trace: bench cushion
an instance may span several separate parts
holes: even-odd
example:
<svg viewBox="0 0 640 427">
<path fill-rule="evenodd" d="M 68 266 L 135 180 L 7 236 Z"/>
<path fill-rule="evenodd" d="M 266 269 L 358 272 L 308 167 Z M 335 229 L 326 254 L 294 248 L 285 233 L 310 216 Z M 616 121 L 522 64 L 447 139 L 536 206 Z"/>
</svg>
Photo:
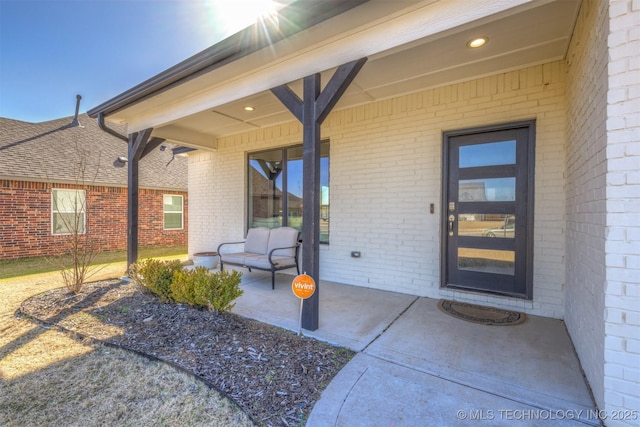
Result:
<svg viewBox="0 0 640 427">
<path fill-rule="evenodd" d="M 272 229 L 268 240 L 268 244 L 266 253 L 269 254 L 274 248 L 292 247 L 296 245 L 299 233 L 298 230 L 291 227 L 279 227 L 281 228 Z M 290 249 L 283 249 L 277 250 L 271 255 L 280 257 L 291 258 L 295 257 L 295 247 Z"/>
<path fill-rule="evenodd" d="M 245 259 L 249 257 L 254 257 L 259 256 L 253 253 L 241 252 L 236 252 L 234 253 L 220 254 L 220 258 L 223 263 L 228 263 L 232 264 L 245 265 Z"/>
<path fill-rule="evenodd" d="M 244 260 L 244 264 L 248 267 L 252 267 L 260 269 L 271 270 L 271 265 L 269 262 L 268 256 L 254 256 L 252 257 L 246 257 Z M 296 264 L 295 258 L 291 257 L 280 257 L 276 256 L 272 258 L 276 269 L 281 268 L 288 266 L 294 267 Z"/>
<path fill-rule="evenodd" d="M 247 235 L 244 247 L 244 252 L 247 253 L 259 254 L 263 255 L 268 254 L 267 250 L 270 237 L 271 230 L 265 227 L 259 227 L 255 228 L 249 229 Z"/>
</svg>

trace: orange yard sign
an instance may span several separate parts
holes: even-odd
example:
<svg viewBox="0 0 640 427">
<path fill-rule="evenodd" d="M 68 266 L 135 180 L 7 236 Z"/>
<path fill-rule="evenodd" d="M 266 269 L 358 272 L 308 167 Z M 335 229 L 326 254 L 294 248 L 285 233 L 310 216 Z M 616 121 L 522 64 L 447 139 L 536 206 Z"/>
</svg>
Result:
<svg viewBox="0 0 640 427">
<path fill-rule="evenodd" d="M 292 283 L 292 291 L 298 298 L 302 299 L 306 299 L 310 297 L 314 294 L 316 287 L 314 279 L 310 275 L 302 274 L 295 277 Z"/>
</svg>

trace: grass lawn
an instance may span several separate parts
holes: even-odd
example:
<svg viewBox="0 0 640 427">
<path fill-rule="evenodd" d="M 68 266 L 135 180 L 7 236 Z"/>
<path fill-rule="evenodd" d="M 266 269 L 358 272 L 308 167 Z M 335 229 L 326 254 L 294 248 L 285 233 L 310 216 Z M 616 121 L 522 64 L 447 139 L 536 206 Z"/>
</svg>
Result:
<svg viewBox="0 0 640 427">
<path fill-rule="evenodd" d="M 79 338 L 15 314 L 22 302 L 33 295 L 63 286 L 60 274 L 55 268 L 50 273 L 32 274 L 43 269 L 52 269 L 47 261 L 41 258 L 16 261 L 0 261 L 1 276 L 15 275 L 20 277 L 0 279 L 0 426 L 14 427 L 67 426 L 134 426 L 138 427 L 207 426 L 228 426 L 253 427 L 253 423 L 239 408 L 218 392 L 205 386 L 201 381 L 160 361 L 151 361 L 132 352 L 102 345 L 96 342 Z M 98 262 L 111 263 L 103 265 L 95 280 L 116 277 L 124 272 L 126 261 L 126 252 L 102 254 Z M 143 249 L 139 256 L 186 258 L 186 247 Z"/>
<path fill-rule="evenodd" d="M 72 265 L 68 260 L 61 259 L 61 257 L 39 257 L 35 258 L 26 258 L 14 260 L 0 260 L 0 279 L 4 279 L 9 278 L 56 271 L 60 270 L 62 265 Z M 187 245 L 182 246 L 139 248 L 138 253 L 140 259 L 174 256 L 178 257 L 187 255 Z M 126 251 L 118 251 L 114 252 L 104 252 L 97 255 L 92 265 L 96 265 L 118 263 L 122 262 L 126 264 L 127 256 Z"/>
</svg>

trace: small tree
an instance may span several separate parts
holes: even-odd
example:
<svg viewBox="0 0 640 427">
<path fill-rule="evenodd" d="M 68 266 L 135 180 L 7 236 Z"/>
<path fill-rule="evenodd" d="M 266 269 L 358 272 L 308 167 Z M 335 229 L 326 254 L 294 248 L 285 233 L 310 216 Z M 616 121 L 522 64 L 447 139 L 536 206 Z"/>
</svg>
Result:
<svg viewBox="0 0 640 427">
<path fill-rule="evenodd" d="M 86 220 L 89 216 L 90 207 L 87 202 L 87 191 L 95 180 L 98 172 L 100 155 L 94 165 L 95 169 L 93 178 L 88 182 L 87 177 L 87 170 L 90 164 L 90 153 L 78 145 L 79 136 L 76 140 L 74 153 L 76 156 L 76 160 L 71 171 L 75 181 L 73 188 L 56 190 L 59 194 L 53 195 L 53 221 L 52 228 L 55 234 L 60 234 L 65 241 L 65 252 L 62 256 L 53 258 L 53 262 L 57 264 L 60 269 L 63 281 L 68 290 L 75 294 L 80 292 L 85 281 L 99 269 L 90 267 L 99 252 L 99 245 L 87 231 Z M 83 129 L 80 125 L 77 130 Z"/>
<path fill-rule="evenodd" d="M 76 191 L 72 200 L 73 212 L 58 215 L 61 227 L 69 233 L 64 235 L 67 243 L 67 248 L 64 256 L 59 258 L 60 262 L 60 269 L 63 281 L 69 291 L 76 294 L 80 292 L 85 280 L 94 272 L 90 267 L 98 254 L 97 245 L 86 231 L 85 219 L 87 215 L 87 208 L 86 197 L 81 197 L 81 193 Z"/>
</svg>

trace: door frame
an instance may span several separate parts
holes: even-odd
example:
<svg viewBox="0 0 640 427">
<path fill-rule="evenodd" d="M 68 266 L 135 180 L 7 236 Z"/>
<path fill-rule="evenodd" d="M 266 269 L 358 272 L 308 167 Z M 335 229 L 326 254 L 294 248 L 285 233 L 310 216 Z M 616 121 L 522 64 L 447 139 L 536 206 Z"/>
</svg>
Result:
<svg viewBox="0 0 640 427">
<path fill-rule="evenodd" d="M 536 119 L 528 120 L 448 131 L 443 131 L 442 144 L 442 152 L 441 203 L 440 234 L 441 238 L 440 249 L 440 288 L 454 290 L 531 300 L 533 296 L 533 256 L 535 189 L 535 153 Z M 448 258 L 448 208 L 449 164 L 449 145 L 448 141 L 450 137 L 462 136 L 522 128 L 528 129 L 527 162 L 527 218 L 526 231 L 527 235 L 525 261 L 525 294 L 515 294 L 482 290 L 476 290 L 455 284 L 449 284 L 447 264 Z"/>
</svg>

